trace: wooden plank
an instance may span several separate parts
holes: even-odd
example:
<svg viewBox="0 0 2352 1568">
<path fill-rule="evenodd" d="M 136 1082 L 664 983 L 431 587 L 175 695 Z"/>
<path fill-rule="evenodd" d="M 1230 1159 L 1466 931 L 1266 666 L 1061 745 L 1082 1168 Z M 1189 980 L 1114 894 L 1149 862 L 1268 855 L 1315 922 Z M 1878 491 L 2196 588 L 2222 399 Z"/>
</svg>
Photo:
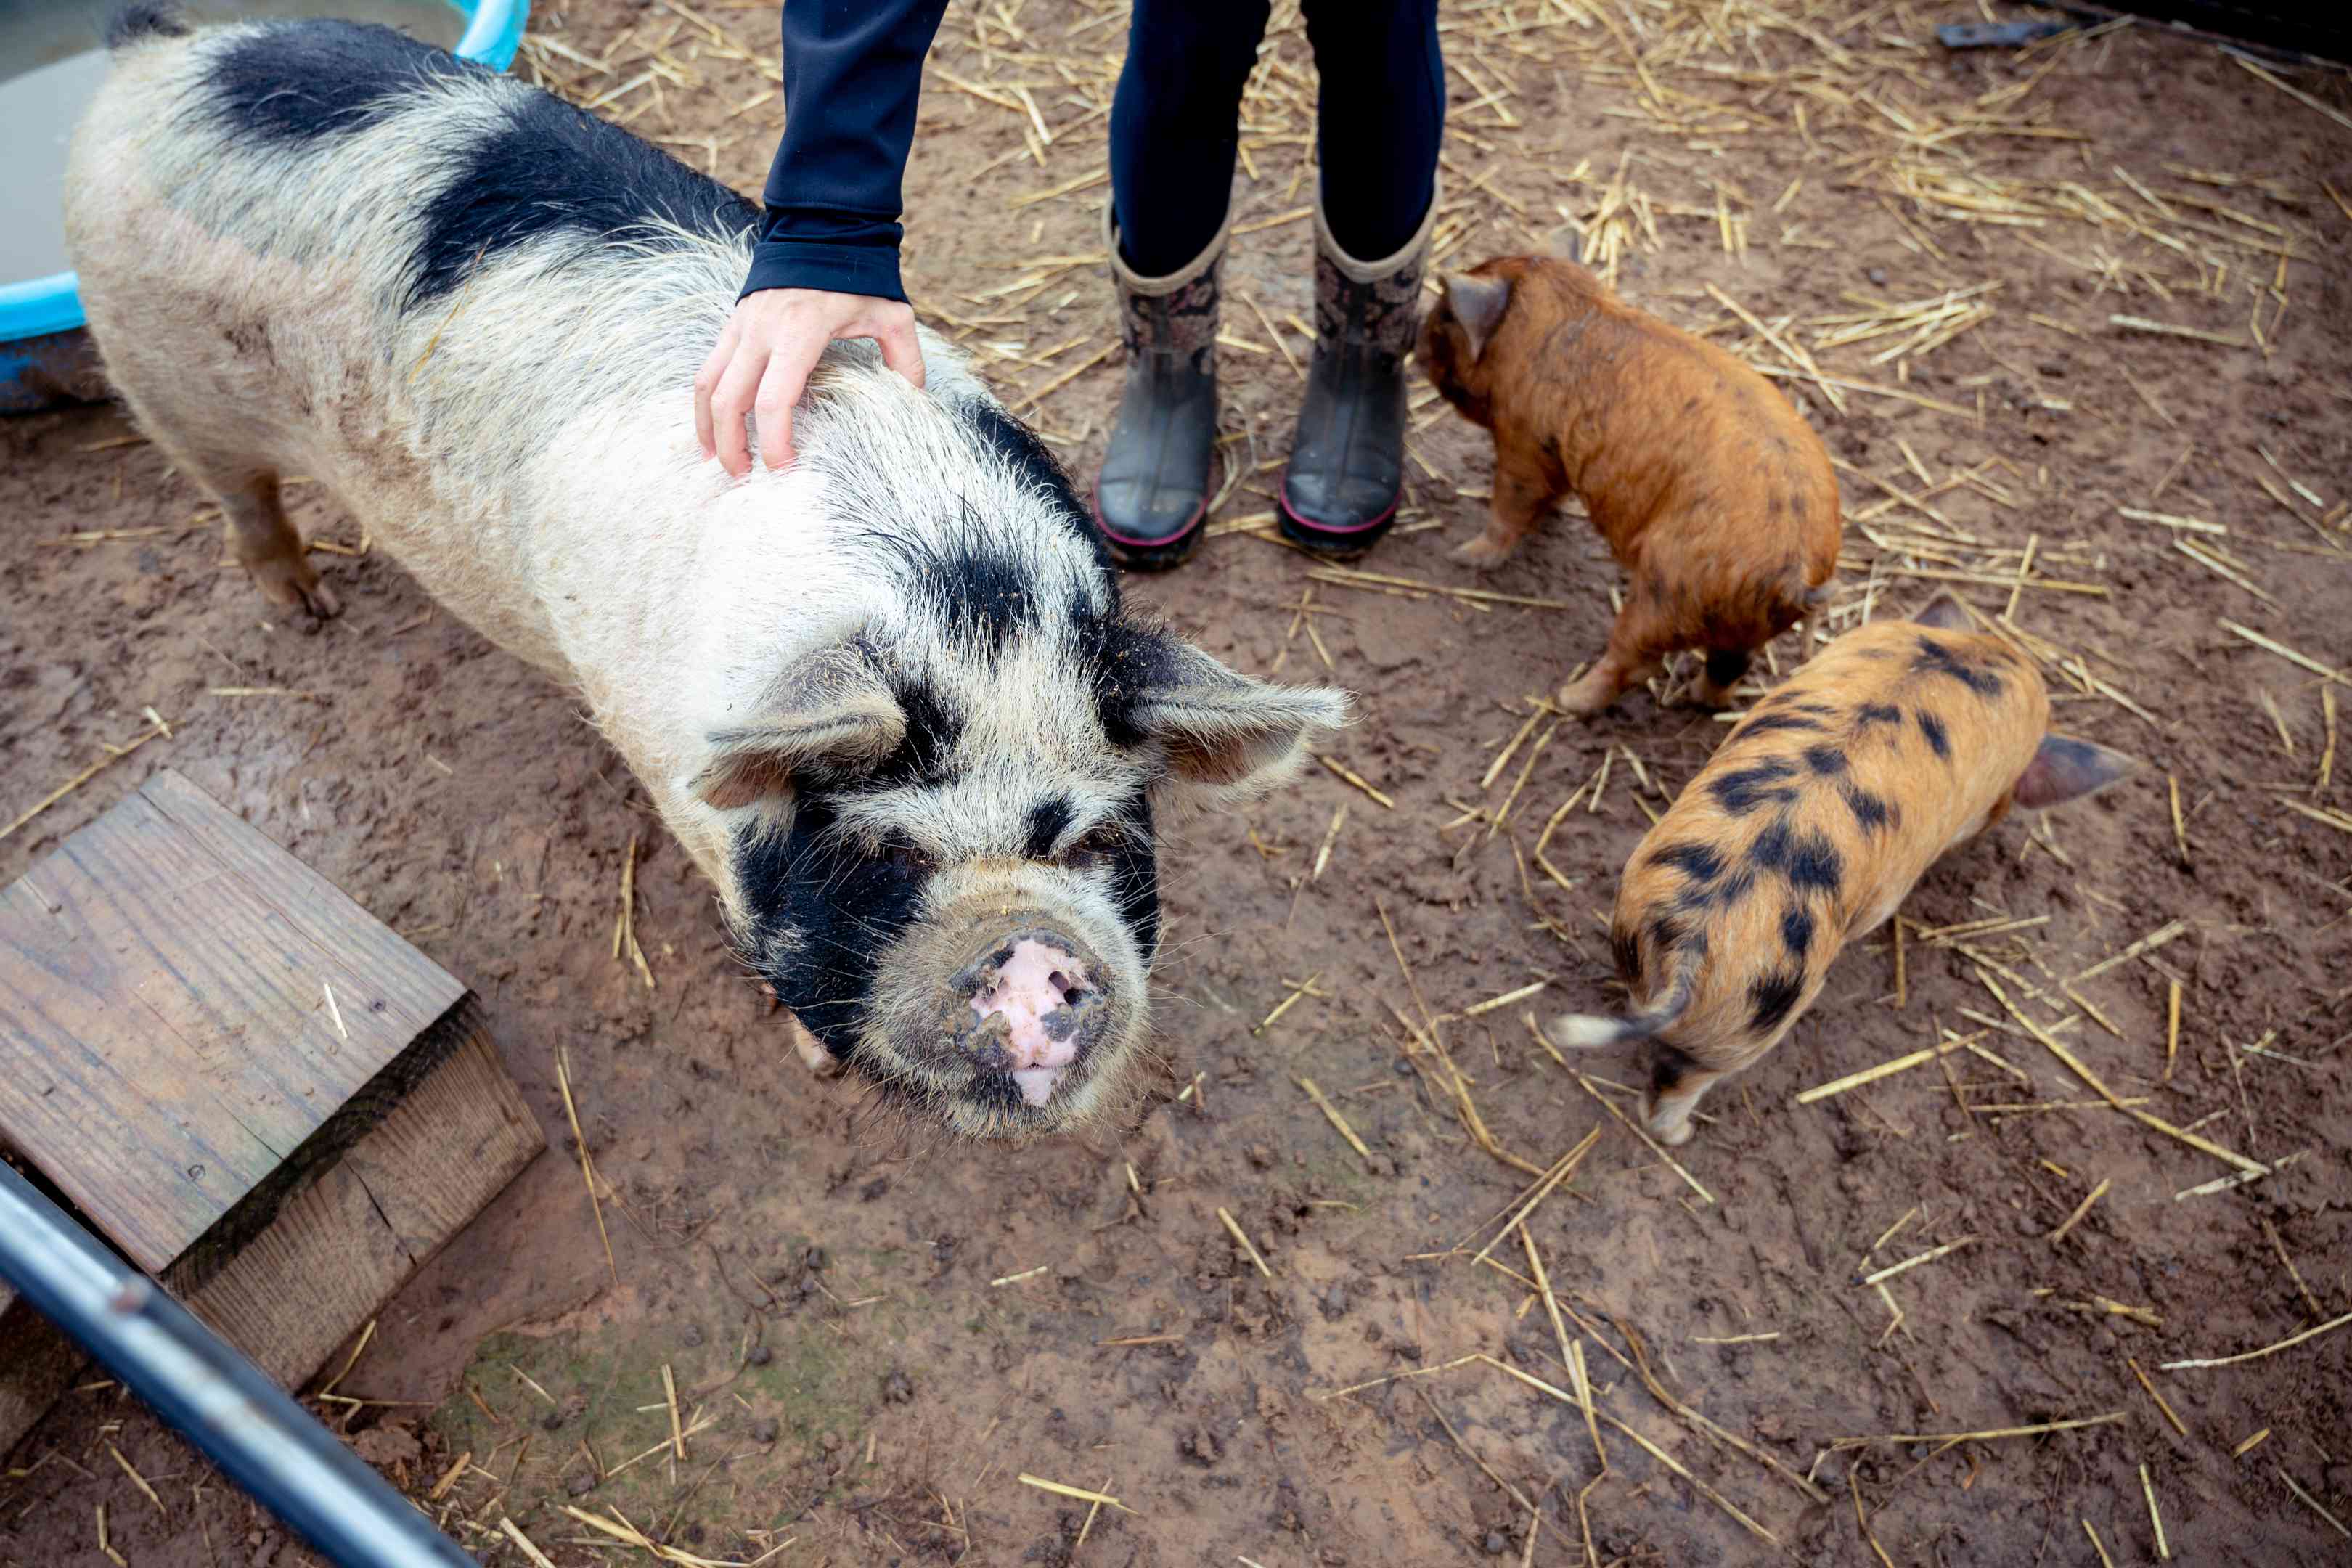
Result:
<svg viewBox="0 0 2352 1568">
<path fill-rule="evenodd" d="M 53 1180 L 95 1226 L 149 1272 L 162 1272 L 206 1236 L 232 1244 L 258 1227 L 285 1194 L 292 1155 L 314 1173 L 368 1128 L 390 1100 L 362 1095 L 464 994 L 463 986 L 325 881 L 169 771 L 65 842 L 0 904 L 0 1131 Z M 225 1234 L 213 1233 L 249 1198 L 259 1207 Z"/>
<path fill-rule="evenodd" d="M 184 1298 L 193 1310 L 280 1383 L 290 1388 L 313 1374 L 355 1329 L 378 1312 L 407 1279 L 471 1220 L 545 1146 L 540 1126 L 500 1064 L 470 997 L 439 1026 L 455 1037 L 456 1048 L 334 1164 L 282 1205 L 270 1224 Z"/>
<path fill-rule="evenodd" d="M 75 835 L 0 896 L 0 1137 L 60 1199 L 285 1384 L 306 1379 L 543 1147 L 542 1131 L 504 1070 L 472 994 L 329 883 L 168 770 Z M 78 1349 L 0 1289 L 0 1452 L 15 1442 L 85 1364 Z"/>
<path fill-rule="evenodd" d="M 4 1458 L 19 1437 L 72 1385 L 87 1361 L 79 1349 L 5 1284 L 0 1284 L 0 1458 Z"/>
<path fill-rule="evenodd" d="M 188 1293 L 176 1289 L 170 1270 L 163 1279 L 197 1315 L 289 1390 L 310 1378 L 544 1147 L 542 1131 L 504 1069 L 470 994 L 436 1026 L 453 1044 L 436 1068 L 336 1163 L 280 1205 L 270 1225 Z M 78 1347 L 0 1284 L 0 1456 L 4 1456 L 90 1364 Z"/>
</svg>

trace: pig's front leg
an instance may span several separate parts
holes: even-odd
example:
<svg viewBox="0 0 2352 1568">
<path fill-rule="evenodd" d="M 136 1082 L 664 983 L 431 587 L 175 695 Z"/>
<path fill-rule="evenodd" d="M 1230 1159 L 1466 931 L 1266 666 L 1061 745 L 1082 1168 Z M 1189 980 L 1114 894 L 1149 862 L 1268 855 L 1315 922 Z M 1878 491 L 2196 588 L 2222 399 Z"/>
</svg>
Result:
<svg viewBox="0 0 2352 1568">
<path fill-rule="evenodd" d="M 1559 493 L 1538 453 L 1521 453 L 1516 445 L 1507 446 L 1499 441 L 1489 522 L 1481 535 L 1452 551 L 1452 559 L 1482 570 L 1500 563 L 1515 553 Z"/>
</svg>

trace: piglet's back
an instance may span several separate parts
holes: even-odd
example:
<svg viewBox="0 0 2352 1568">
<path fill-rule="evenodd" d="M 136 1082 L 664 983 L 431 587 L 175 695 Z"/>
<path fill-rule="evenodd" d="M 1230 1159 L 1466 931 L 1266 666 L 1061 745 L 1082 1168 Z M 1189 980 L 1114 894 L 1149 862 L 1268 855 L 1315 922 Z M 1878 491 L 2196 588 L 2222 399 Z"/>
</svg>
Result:
<svg viewBox="0 0 2352 1568">
<path fill-rule="evenodd" d="M 1670 513 L 1700 529 L 1719 519 L 1727 534 L 1721 542 L 1694 540 L 1683 529 L 1676 531 L 1675 576 L 1691 579 L 1715 560 L 1737 577 L 1725 597 L 1745 585 L 1755 565 L 1740 544 L 1755 541 L 1754 522 L 1769 522 L 1769 535 L 1794 547 L 1790 575 L 1805 587 L 1826 581 L 1834 568 L 1840 531 L 1840 497 L 1826 450 L 1787 397 L 1734 354 L 1623 301 L 1584 268 L 1553 258 L 1529 258 L 1514 284 L 1558 324 L 1527 344 L 1528 382 L 1582 384 L 1567 414 L 1570 478 L 1601 531 L 1622 553 L 1653 519 Z"/>
<path fill-rule="evenodd" d="M 1692 972 L 1690 1004 L 1666 1038 L 1713 1066 L 1736 1067 L 1766 1048 L 1812 998 L 1842 943 L 1883 921 L 1937 857 L 1999 816 L 2045 732 L 2049 700 L 2038 672 L 1997 637 L 1887 621 L 1840 637 L 1745 718 L 1648 836 L 1622 879 L 1612 931 L 1620 966 L 1638 1005 L 1667 990 L 1677 970 Z"/>
</svg>

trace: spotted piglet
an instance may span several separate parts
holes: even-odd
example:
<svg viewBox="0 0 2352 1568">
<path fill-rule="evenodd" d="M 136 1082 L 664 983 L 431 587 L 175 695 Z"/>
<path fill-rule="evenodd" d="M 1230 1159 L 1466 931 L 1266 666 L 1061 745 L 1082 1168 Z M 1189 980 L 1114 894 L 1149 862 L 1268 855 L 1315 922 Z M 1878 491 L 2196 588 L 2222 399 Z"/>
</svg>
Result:
<svg viewBox="0 0 2352 1568">
<path fill-rule="evenodd" d="M 1840 948 L 1886 921 L 1937 858 L 1998 822 L 2012 805 L 2039 810 L 2089 794 L 2123 779 L 2137 763 L 2110 749 L 2045 731 L 2050 704 L 2038 671 L 1998 637 L 1972 632 L 1958 601 L 1940 595 L 1915 621 L 1870 624 L 1840 637 L 1745 718 L 1635 850 L 1622 879 L 1610 939 L 1630 1010 L 1615 1016 L 1563 1016 L 1549 1031 L 1559 1045 L 1584 1047 L 1651 1042 L 1650 1131 L 1666 1144 L 1688 1141 L 1692 1110 L 1716 1079 L 1751 1065 L 1777 1043 L 1816 996 Z"/>
<path fill-rule="evenodd" d="M 1564 258 L 1503 257 L 1443 279 L 1444 299 L 1426 319 L 1416 354 L 1425 375 L 1460 413 L 1495 436 L 1496 461 L 1491 518 L 1482 535 L 1454 551 L 1455 559 L 1486 567 L 1508 558 L 1561 495 L 1578 495 L 1631 583 L 1601 660 L 1557 696 L 1562 710 L 1589 718 L 1657 669 L 1665 655 L 1697 648 L 1706 662 L 1690 692 L 1702 705 L 1722 706 L 1756 649 L 1813 614 L 1838 558 L 1842 525 L 1837 481 L 1821 441 L 1785 396 L 1729 353 L 1622 302 L 1592 273 Z"/>
</svg>

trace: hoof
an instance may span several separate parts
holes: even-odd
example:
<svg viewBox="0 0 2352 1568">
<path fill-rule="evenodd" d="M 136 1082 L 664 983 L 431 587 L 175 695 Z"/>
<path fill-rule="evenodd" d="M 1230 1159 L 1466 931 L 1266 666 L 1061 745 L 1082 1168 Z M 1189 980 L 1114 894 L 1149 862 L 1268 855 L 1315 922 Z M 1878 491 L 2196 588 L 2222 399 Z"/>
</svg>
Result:
<svg viewBox="0 0 2352 1568">
<path fill-rule="evenodd" d="M 314 619 L 330 619 L 341 614 L 340 598 L 302 556 L 280 557 L 246 563 L 252 581 L 267 600 L 285 609 L 303 612 Z"/>
<path fill-rule="evenodd" d="M 1488 570 L 1508 560 L 1517 551 L 1516 543 L 1500 542 L 1484 535 L 1455 547 L 1448 552 L 1449 559 L 1477 570 Z"/>
</svg>

